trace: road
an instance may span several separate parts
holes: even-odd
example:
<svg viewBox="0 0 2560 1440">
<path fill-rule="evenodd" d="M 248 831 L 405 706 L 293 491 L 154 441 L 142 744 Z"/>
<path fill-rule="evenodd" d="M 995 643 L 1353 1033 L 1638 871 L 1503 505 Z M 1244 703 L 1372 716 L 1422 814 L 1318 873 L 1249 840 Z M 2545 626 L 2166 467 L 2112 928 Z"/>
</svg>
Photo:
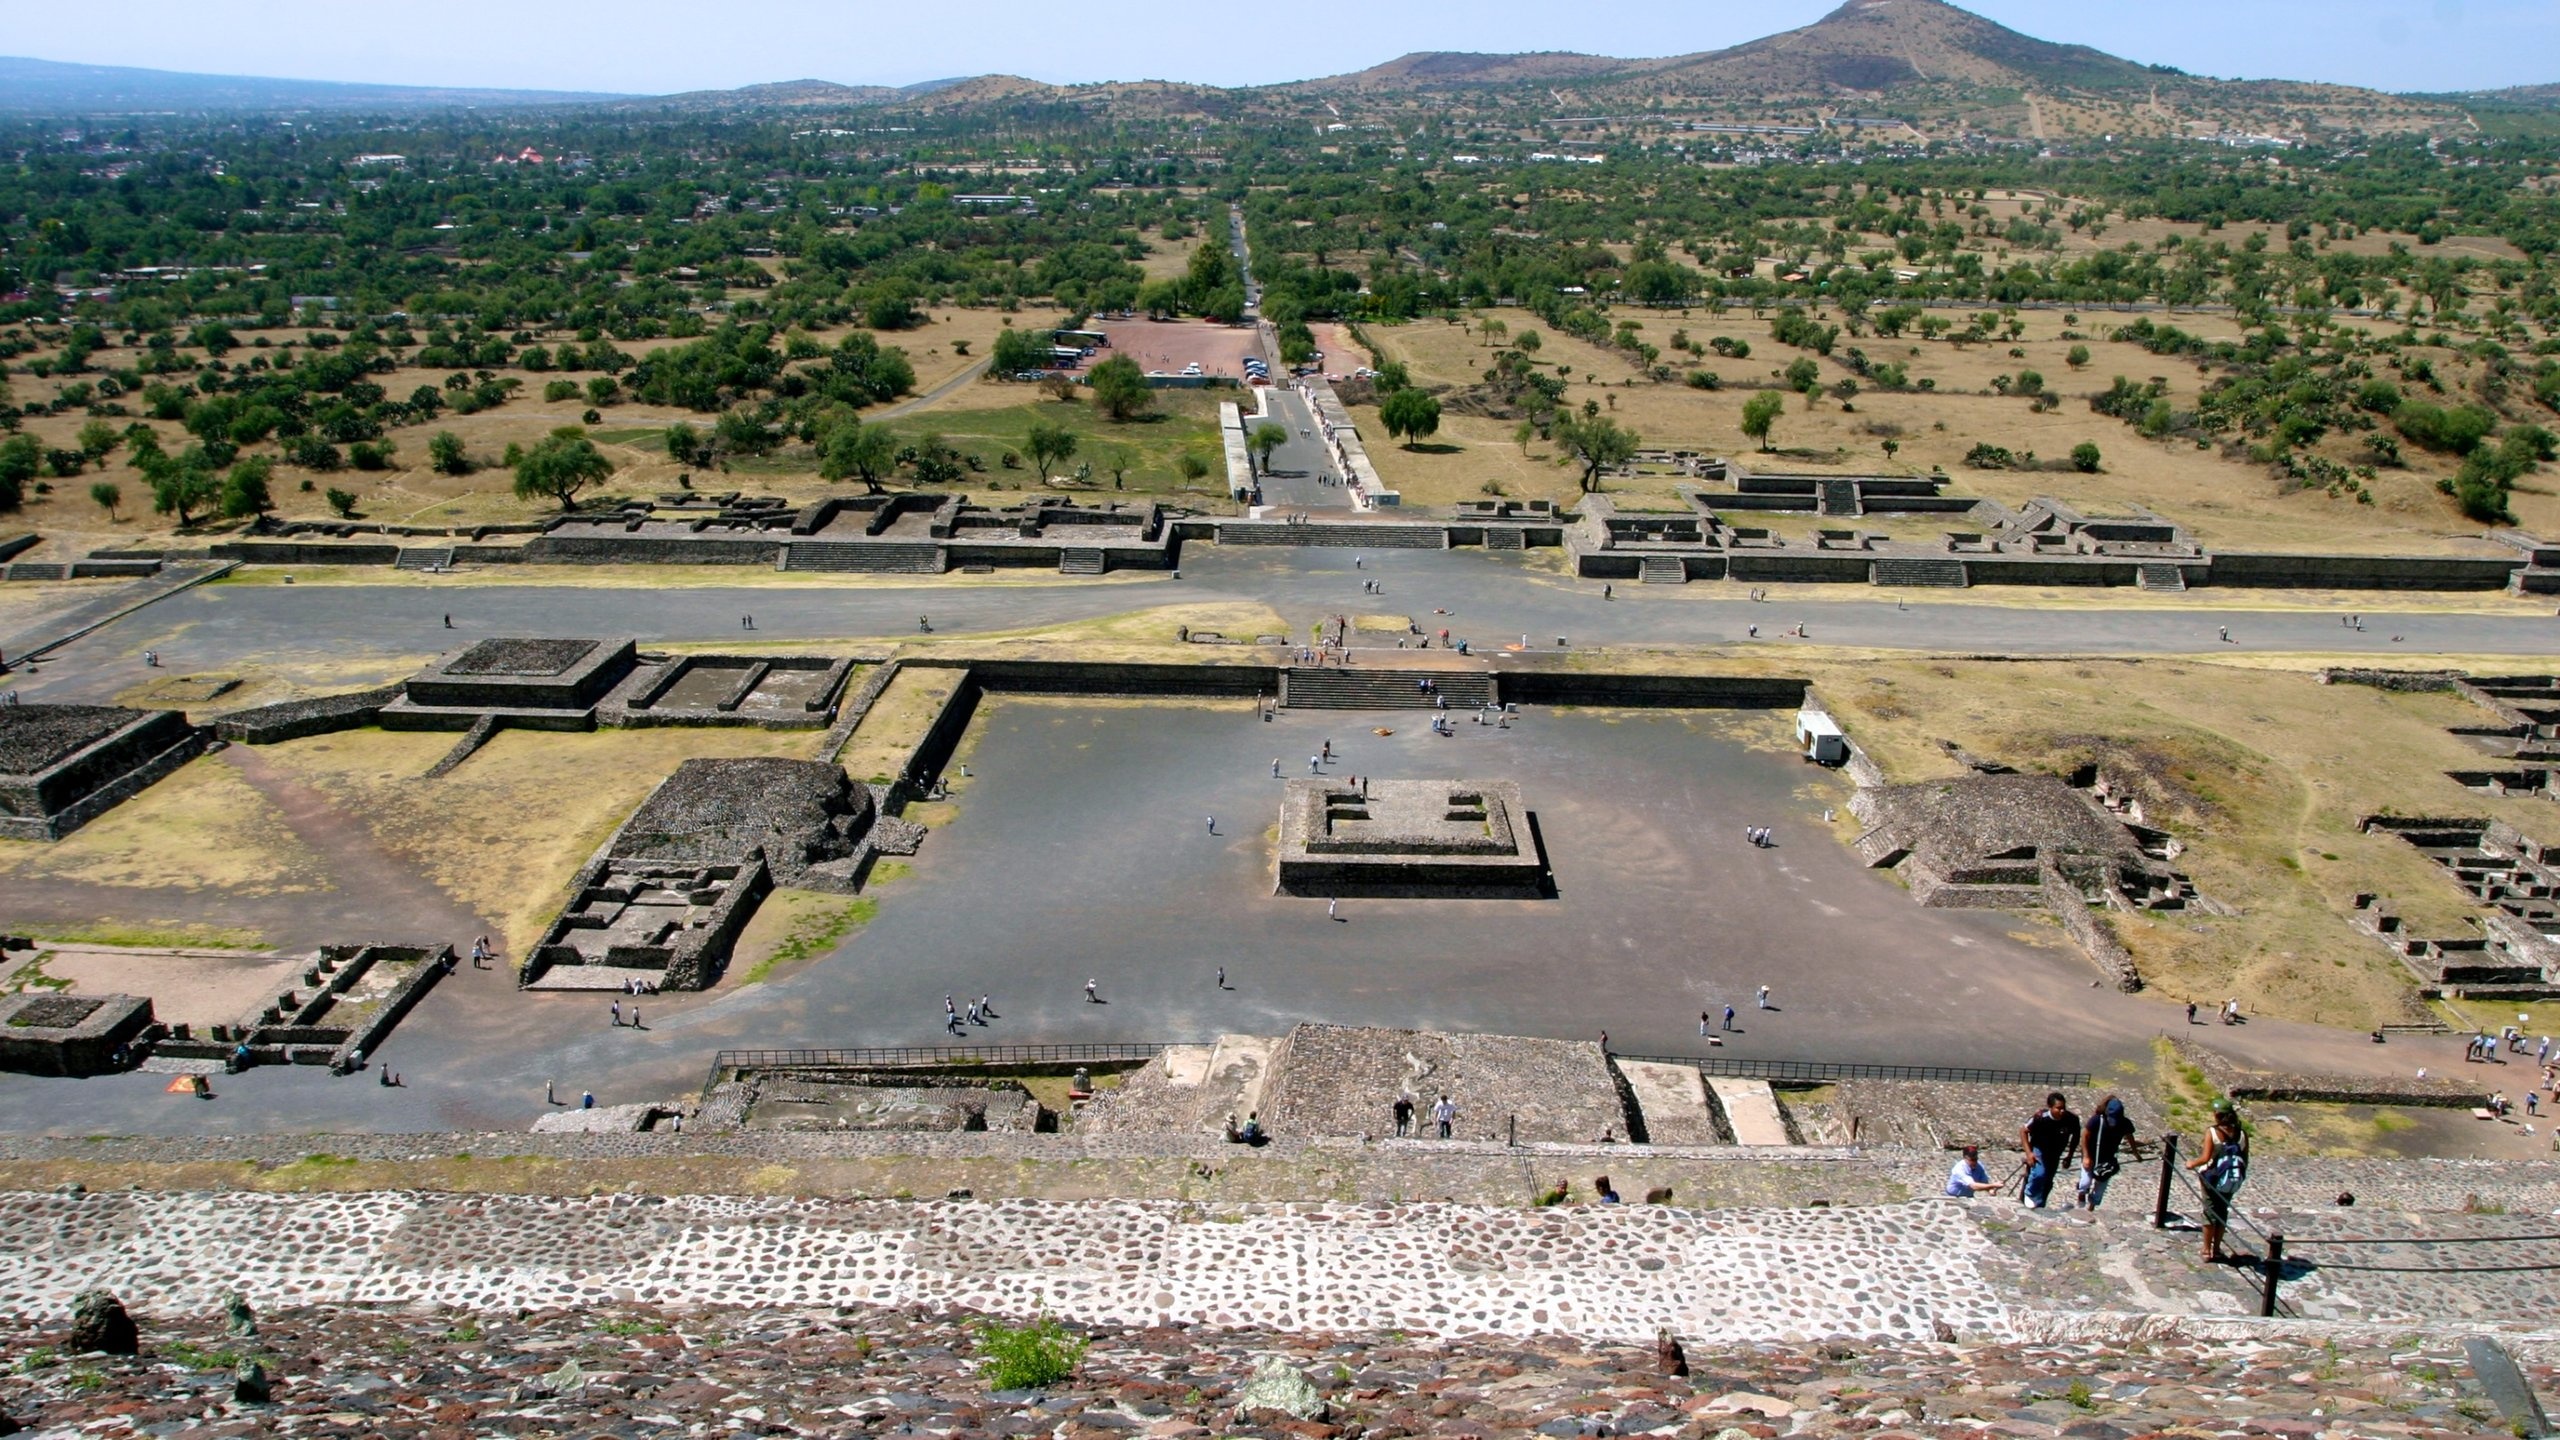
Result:
<svg viewBox="0 0 2560 1440">
<path fill-rule="evenodd" d="M 2444 655 L 2516 655 L 2544 664 L 2560 647 L 2560 618 L 2503 614 L 2361 608 L 2364 630 L 2345 629 L 2337 612 L 2208 608 L 2042 609 L 1892 595 L 1864 587 L 1838 586 L 1838 598 L 1754 603 L 1725 587 L 1616 584 L 1607 600 L 1600 584 L 1527 568 L 1515 557 L 1475 550 L 1426 551 L 1186 546 L 1180 576 L 1111 584 L 986 585 L 929 577 L 907 584 L 628 588 L 572 583 L 496 585 L 408 575 L 377 585 L 210 584 L 169 597 L 59 649 L 38 669 L 9 677 L 27 701 L 102 701 L 136 682 L 144 649 L 178 673 L 251 667 L 279 655 L 320 655 L 346 662 L 430 653 L 494 634 L 632 635 L 651 643 L 907 638 L 922 611 L 944 637 L 1070 623 L 1162 605 L 1249 600 L 1269 604 L 1295 627 L 1344 611 L 1400 613 L 1475 640 L 1482 651 L 1529 634 L 1536 647 L 1655 644 L 1766 646 L 1802 652 L 1860 649 L 2036 655 L 2335 654 L 2413 668 Z M 753 615 L 755 634 L 744 636 L 740 617 Z"/>
<path fill-rule="evenodd" d="M 1263 472 L 1263 503 L 1294 510 L 1350 509 L 1349 491 L 1339 483 L 1340 475 L 1318 433 L 1318 423 L 1312 405 L 1294 390 L 1275 386 L 1270 389 L 1271 422 L 1281 425 L 1289 437 L 1274 450 Z"/>
</svg>

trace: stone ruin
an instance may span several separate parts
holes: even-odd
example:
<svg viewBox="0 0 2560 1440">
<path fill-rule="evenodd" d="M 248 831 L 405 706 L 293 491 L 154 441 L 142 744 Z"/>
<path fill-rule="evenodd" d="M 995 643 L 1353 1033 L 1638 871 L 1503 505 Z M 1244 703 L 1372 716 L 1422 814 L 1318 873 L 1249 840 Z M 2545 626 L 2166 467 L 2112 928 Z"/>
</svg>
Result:
<svg viewBox="0 0 2560 1440">
<path fill-rule="evenodd" d="M 2476 933 L 2430 938 L 2411 934 L 2395 908 L 2371 892 L 2357 895 L 2354 922 L 2388 946 L 2419 981 L 2422 994 L 2522 1000 L 2560 995 L 2560 847 L 2539 843 L 2503 822 L 2482 819 L 2372 816 L 2361 822 L 2363 831 L 2396 834 L 2440 865 L 2478 909 Z"/>
<path fill-rule="evenodd" d="M 521 728 L 592 729 L 594 706 L 637 665 L 636 641 L 577 638 L 490 638 L 432 664 L 404 683 L 401 695 L 380 710 L 380 724 L 391 729 L 465 729 L 493 714 Z"/>
<path fill-rule="evenodd" d="M 1517 785 L 1505 780 L 1372 780 L 1357 786 L 1339 780 L 1311 778 L 1290 781 L 1283 796 L 1275 892 L 1303 896 L 1527 898 L 1544 895 L 1550 888 L 1544 857 Z"/>
<path fill-rule="evenodd" d="M 774 885 L 852 892 L 880 846 L 912 841 L 900 822 L 881 817 L 874 795 L 830 763 L 773 758 L 689 759 L 661 784 L 579 875 L 572 901 L 523 960 L 518 983 L 529 988 L 617 990 L 634 979 L 665 989 L 702 990 L 718 979 L 737 936 Z"/>
<path fill-rule="evenodd" d="M 207 737 L 178 712 L 86 705 L 29 704 L 0 707 L 0 839 L 59 840 L 202 753 Z"/>
<path fill-rule="evenodd" d="M 0 1071 L 78 1078 L 124 1069 L 122 1060 L 132 1046 L 148 1038 L 155 1028 L 153 1005 L 148 998 L 119 994 L 93 995 L 57 994 L 38 991 L 0 997 Z"/>
<path fill-rule="evenodd" d="M 2043 909 L 2053 914 L 2122 990 L 2141 986 L 2129 954 L 2091 909 L 2172 911 L 2205 904 L 2189 882 L 2167 864 L 2181 849 L 2174 839 L 2119 812 L 2100 778 L 2089 771 L 2085 787 L 2051 774 L 1985 773 L 1915 784 L 1861 788 L 1851 801 L 1851 812 L 1868 826 L 1854 847 L 1871 868 L 1896 868 L 1921 904 L 1949 908 Z"/>
</svg>

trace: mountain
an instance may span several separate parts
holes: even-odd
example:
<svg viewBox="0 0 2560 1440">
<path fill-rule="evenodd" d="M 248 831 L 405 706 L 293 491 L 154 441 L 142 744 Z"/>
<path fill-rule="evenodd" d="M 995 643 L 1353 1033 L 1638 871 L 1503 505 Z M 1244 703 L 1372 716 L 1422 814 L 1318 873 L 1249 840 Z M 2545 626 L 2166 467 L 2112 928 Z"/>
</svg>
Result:
<svg viewBox="0 0 2560 1440">
<path fill-rule="evenodd" d="M 589 103 L 620 98 L 597 93 L 374 85 L 256 77 L 223 76 L 133 68 L 61 63 L 29 58 L 0 57 L 0 114 L 79 114 L 222 110 L 344 110 L 442 108 L 462 106 L 495 107 Z"/>
<path fill-rule="evenodd" d="M 1650 63 L 1570 52 L 1542 52 L 1511 54 L 1436 51 L 1411 53 L 1357 73 L 1308 82 L 1295 88 L 1366 91 L 1550 82 L 1619 73 Z"/>
<path fill-rule="evenodd" d="M 1849 0 L 1815 24 L 1724 50 L 1677 60 L 1658 71 L 1664 82 L 1692 93 L 1833 94 L 1842 91 L 1879 92 L 1918 83 L 2095 90 L 2145 87 L 2158 77 L 2148 68 L 2085 46 L 2057 44 L 2029 37 L 1940 0 Z"/>
</svg>

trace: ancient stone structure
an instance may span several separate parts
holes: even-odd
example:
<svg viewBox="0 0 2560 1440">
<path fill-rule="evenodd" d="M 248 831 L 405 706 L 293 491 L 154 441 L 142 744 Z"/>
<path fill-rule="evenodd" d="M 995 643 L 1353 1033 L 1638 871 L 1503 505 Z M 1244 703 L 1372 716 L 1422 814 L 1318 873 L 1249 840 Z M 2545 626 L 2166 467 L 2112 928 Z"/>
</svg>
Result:
<svg viewBox="0 0 2560 1440">
<path fill-rule="evenodd" d="M 202 751 L 206 737 L 176 711 L 150 711 L 103 706 L 30 704 L 0 707 L 0 838 L 57 840 L 171 772 Z"/>
<path fill-rule="evenodd" d="M 1441 1095 L 1447 1094 L 1458 1111 L 1452 1138 L 1588 1144 L 1606 1138 L 1623 1141 L 1628 1137 L 1630 1108 L 1602 1048 L 1594 1042 L 1304 1023 L 1292 1029 L 1275 1048 L 1259 1093 L 1262 1121 L 1274 1134 L 1341 1136 L 1392 1134 L 1392 1105 L 1401 1094 L 1415 1102 L 1415 1134 L 1429 1132 L 1430 1112 Z"/>
<path fill-rule="evenodd" d="M 1855 847 L 1871 867 L 1897 867 L 1920 903 L 1940 907 L 2043 909 L 2053 914 L 2121 989 L 2140 988 L 2130 955 L 2090 908 L 2173 910 L 2202 902 L 2188 881 L 2165 863 L 2179 851 L 2173 838 L 2109 811 L 2095 794 L 2054 775 L 1995 773 L 1907 785 L 1860 788 L 1850 810 L 1869 827 Z"/>
<path fill-rule="evenodd" d="M 1382 780 L 1358 784 L 1329 779 L 1291 780 L 1283 794 L 1276 890 L 1295 895 L 1534 897 L 1544 892 L 1547 870 L 1517 785 L 1507 781 Z"/>
<path fill-rule="evenodd" d="M 2397 834 L 2444 868 L 2452 882 L 2477 906 L 2475 931 L 2436 937 L 2412 935 L 2393 906 L 2369 893 L 2356 896 L 2355 922 L 2391 949 L 2421 984 L 2421 994 L 2531 1000 L 2560 992 L 2560 846 L 2542 844 L 2502 822 L 2471 818 L 2375 816 L 2363 820 L 2364 831 Z"/>
<path fill-rule="evenodd" d="M 381 709 L 380 724 L 393 729 L 466 729 L 492 714 L 522 728 L 592 729 L 592 708 L 637 664 L 635 641 L 580 638 L 491 638 L 433 664 L 405 682 L 402 697 Z"/>
<path fill-rule="evenodd" d="M 633 979 L 670 989 L 700 989 L 714 982 L 754 908 L 775 884 L 851 891 L 868 861 L 880 822 L 874 797 L 832 764 L 771 758 L 689 760 L 659 786 L 576 879 L 575 898 L 523 961 L 518 983 L 543 988 L 618 989 Z"/>
<path fill-rule="evenodd" d="M 119 1070 L 118 1055 L 154 1029 L 153 1007 L 150 999 L 122 994 L 92 995 L 34 992 L 0 997 L 0 1070 L 59 1076 L 86 1076 Z"/>
</svg>

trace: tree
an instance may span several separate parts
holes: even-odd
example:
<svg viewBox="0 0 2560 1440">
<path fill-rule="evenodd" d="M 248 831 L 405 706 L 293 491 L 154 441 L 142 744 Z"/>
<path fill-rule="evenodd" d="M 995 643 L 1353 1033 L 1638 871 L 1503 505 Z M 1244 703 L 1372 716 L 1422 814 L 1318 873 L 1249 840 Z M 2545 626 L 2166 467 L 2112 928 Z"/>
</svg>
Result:
<svg viewBox="0 0 2560 1440">
<path fill-rule="evenodd" d="M 428 449 L 431 466 L 437 472 L 454 476 L 469 475 L 475 467 L 465 450 L 464 444 L 459 436 L 449 431 L 439 431 L 429 438 Z"/>
<path fill-rule="evenodd" d="M 1063 426 L 1035 423 L 1029 429 L 1024 446 L 1025 452 L 1033 462 L 1044 485 L 1048 483 L 1055 466 L 1074 455 L 1078 446 L 1078 436 Z"/>
<path fill-rule="evenodd" d="M 1770 435 L 1775 423 L 1784 414 L 1784 400 L 1778 393 L 1764 391 L 1754 395 L 1744 406 L 1741 423 L 1744 434 L 1755 440 L 1762 451 L 1770 450 Z"/>
<path fill-rule="evenodd" d="M 261 514 L 272 508 L 270 480 L 273 462 L 263 455 L 240 459 L 230 469 L 222 481 L 218 498 L 220 514 L 226 518 L 239 519 Z"/>
<path fill-rule="evenodd" d="M 78 433 L 76 445 L 90 463 L 99 463 L 123 443 L 123 435 L 103 419 L 92 419 L 82 426 Z"/>
<path fill-rule="evenodd" d="M 1812 395 L 1819 387 L 1822 372 L 1818 363 L 1810 357 L 1800 357 L 1787 368 L 1784 378 L 1789 388 L 1803 394 Z"/>
<path fill-rule="evenodd" d="M 99 481 L 91 484 L 88 489 L 89 498 L 104 510 L 111 524 L 116 518 L 116 512 L 123 499 L 120 487 L 113 482 Z"/>
<path fill-rule="evenodd" d="M 1008 328 L 998 332 L 990 351 L 989 373 L 999 379 L 1010 379 L 1017 374 L 1045 369 L 1050 359 L 1049 346 L 1043 339 L 1025 331 Z"/>
<path fill-rule="evenodd" d="M 1407 449 L 1436 432 L 1441 418 L 1441 405 L 1438 399 L 1420 390 L 1407 388 L 1397 390 L 1387 395 L 1381 403 L 1381 417 L 1390 435 L 1403 438 Z"/>
<path fill-rule="evenodd" d="M 714 428 L 719 445 L 724 450 L 738 455 L 759 456 L 770 453 L 782 439 L 772 427 L 745 409 L 733 409 L 720 414 Z"/>
<path fill-rule="evenodd" d="M 561 426 L 521 455 L 514 468 L 514 494 L 521 499 L 558 499 L 564 511 L 575 509 L 577 493 L 610 477 L 614 468 L 587 436 L 582 426 Z"/>
<path fill-rule="evenodd" d="M 1539 332 L 1532 330 L 1525 330 L 1513 341 L 1514 347 L 1525 353 L 1534 355 L 1542 349 L 1542 340 Z"/>
<path fill-rule="evenodd" d="M 2074 345 L 2067 354 L 2065 358 L 2067 366 L 2076 371 L 2084 368 L 2091 363 L 2092 355 L 2087 345 Z"/>
<path fill-rule="evenodd" d="M 15 511 L 22 505 L 26 487 L 39 473 L 42 462 L 42 447 L 32 435 L 18 434 L 0 443 L 0 511 Z"/>
<path fill-rule="evenodd" d="M 868 493 L 877 494 L 882 490 L 882 478 L 895 468 L 898 448 L 895 436 L 884 426 L 847 419 L 829 433 L 819 467 L 822 478 L 832 481 L 852 476 L 862 479 Z"/>
<path fill-rule="evenodd" d="M 1287 430 L 1277 423 L 1265 421 L 1255 425 L 1247 436 L 1247 445 L 1257 464 L 1263 471 L 1267 473 L 1271 452 L 1287 440 Z"/>
<path fill-rule="evenodd" d="M 174 515 L 181 529 L 192 525 L 194 512 L 213 501 L 221 484 L 205 447 L 193 444 L 178 456 L 158 455 L 144 468 L 153 487 L 155 512 Z"/>
<path fill-rule="evenodd" d="M 354 518 L 359 497 L 352 492 L 333 486 L 324 492 L 324 499 L 332 512 L 342 518 Z"/>
<path fill-rule="evenodd" d="M 2093 442 L 2081 442 L 2071 452 L 2070 457 L 2075 469 L 2082 473 L 2094 474 L 2100 472 L 2102 461 L 2101 449 Z"/>
<path fill-rule="evenodd" d="M 1581 489 L 1586 493 L 1597 492 L 1599 471 L 1631 459 L 1641 443 L 1640 435 L 1622 428 L 1613 418 L 1603 416 L 1578 419 L 1568 417 L 1555 426 L 1554 439 L 1567 456 L 1582 466 Z"/>
<path fill-rule="evenodd" d="M 1096 448 L 1094 458 L 1100 467 L 1112 473 L 1114 490 L 1125 489 L 1125 479 L 1128 472 L 1136 466 L 1136 456 L 1129 446 L 1118 444 L 1106 444 Z"/>
<path fill-rule="evenodd" d="M 1409 388 L 1412 384 L 1408 368 L 1402 361 L 1391 359 L 1383 362 L 1377 367 L 1373 381 L 1373 389 L 1382 396 Z"/>
<path fill-rule="evenodd" d="M 670 426 L 665 437 L 665 446 L 669 457 L 679 465 L 698 467 L 710 466 L 714 458 L 714 449 L 710 439 L 688 422 L 678 421 Z"/>
<path fill-rule="evenodd" d="M 1513 428 L 1512 437 L 1524 456 L 1527 454 L 1531 441 L 1537 437 L 1538 431 L 1536 423 L 1532 420 L 1523 419 Z"/>
<path fill-rule="evenodd" d="M 1153 407 L 1153 396 L 1144 374 L 1134 361 L 1124 356 L 1114 356 L 1093 367 L 1088 378 L 1097 403 L 1112 421 L 1125 422 L 1146 415 Z"/>
</svg>

